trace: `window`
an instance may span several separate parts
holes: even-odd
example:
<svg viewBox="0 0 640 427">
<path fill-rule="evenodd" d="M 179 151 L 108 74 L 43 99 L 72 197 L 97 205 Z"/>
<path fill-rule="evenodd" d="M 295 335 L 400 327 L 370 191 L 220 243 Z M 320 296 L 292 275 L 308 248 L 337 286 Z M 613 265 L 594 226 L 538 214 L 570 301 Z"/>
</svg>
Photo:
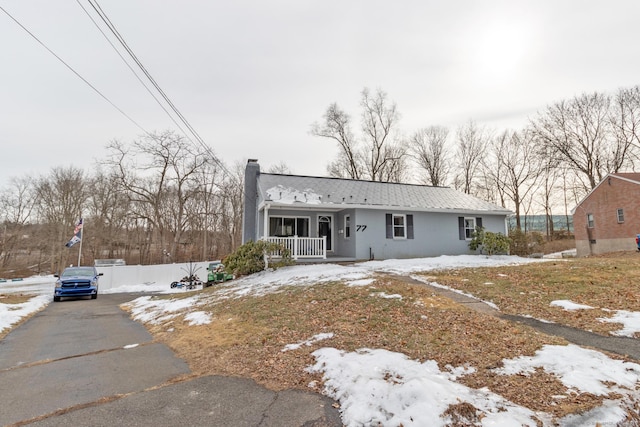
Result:
<svg viewBox="0 0 640 427">
<path fill-rule="evenodd" d="M 459 240 L 471 240 L 476 229 L 477 228 L 482 228 L 483 224 L 482 217 L 475 217 L 477 218 L 469 217 L 458 217 Z"/>
<path fill-rule="evenodd" d="M 344 220 L 344 238 L 346 239 L 350 238 L 350 215 L 345 215 Z"/>
<path fill-rule="evenodd" d="M 386 239 L 414 239 L 413 216 L 412 214 L 403 215 L 401 214 L 386 214 Z"/>
<path fill-rule="evenodd" d="M 594 228 L 594 216 L 592 213 L 588 213 L 587 216 L 587 227 L 590 228 Z"/>
<path fill-rule="evenodd" d="M 405 238 L 405 216 L 403 215 L 393 215 L 393 237 L 394 239 L 399 238 Z"/>
<path fill-rule="evenodd" d="M 464 218 L 464 222 L 465 238 L 467 240 L 471 240 L 476 229 L 476 219 L 474 218 Z"/>
<path fill-rule="evenodd" d="M 617 209 L 617 219 L 618 223 L 623 223 L 624 221 L 624 212 L 622 208 L 618 208 L 620 209 Z"/>
<path fill-rule="evenodd" d="M 296 235 L 300 237 L 309 237 L 309 217 L 269 217 L 269 236 L 288 237 L 294 236 Z"/>
</svg>

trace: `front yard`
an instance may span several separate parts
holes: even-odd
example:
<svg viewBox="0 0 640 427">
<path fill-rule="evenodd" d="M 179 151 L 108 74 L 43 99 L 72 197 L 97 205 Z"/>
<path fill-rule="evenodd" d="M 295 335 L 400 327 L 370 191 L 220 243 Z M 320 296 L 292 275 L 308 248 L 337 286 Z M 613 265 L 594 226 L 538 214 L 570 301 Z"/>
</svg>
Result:
<svg viewBox="0 0 640 427">
<path fill-rule="evenodd" d="M 617 312 L 640 312 L 640 254 L 633 252 L 621 252 L 606 256 L 552 261 L 511 267 L 459 269 L 427 273 L 420 276 L 424 279 L 471 294 L 480 299 L 492 302 L 505 314 L 524 315 L 608 335 L 621 329 L 622 324 L 614 322 L 608 323 L 600 319 L 615 317 Z M 561 301 L 570 301 L 578 305 L 585 306 L 581 309 Z"/>
<path fill-rule="evenodd" d="M 318 366 L 327 347 L 337 349 L 341 359 L 351 355 L 370 355 L 379 350 L 401 355 L 417 364 L 437 363 L 439 379 L 443 376 L 473 393 L 491 392 L 511 403 L 498 405 L 494 413 L 475 398 L 464 398 L 459 390 L 457 400 L 430 415 L 445 425 L 479 425 L 512 405 L 527 409 L 533 425 L 565 424 L 575 419 L 611 421 L 610 415 L 596 415 L 615 401 L 620 411 L 626 411 L 625 425 L 639 425 L 637 384 L 621 388 L 616 379 L 601 380 L 606 389 L 582 389 L 567 382 L 562 374 L 540 367 L 508 373 L 503 369 L 510 363 L 565 348 L 568 352 L 583 351 L 560 338 L 546 335 L 528 327 L 475 311 L 438 295 L 428 286 L 407 283 L 373 270 L 368 278 L 350 277 L 348 272 L 329 281 L 300 276 L 303 267 L 294 267 L 290 276 L 278 286 L 271 276 L 287 274 L 279 271 L 251 279 L 251 285 L 239 281 L 186 296 L 190 301 L 179 302 L 175 296 L 141 300 L 129 305 L 135 317 L 143 317 L 156 339 L 166 343 L 185 359 L 196 374 L 219 374 L 249 377 L 275 390 L 294 387 L 331 393 L 328 375 L 329 365 Z M 523 265 L 497 265 L 492 267 L 447 269 L 439 268 L 412 273 L 423 280 L 432 281 L 495 303 L 503 313 L 529 316 L 607 334 L 622 329 L 620 324 L 603 322 L 600 318 L 611 317 L 619 311 L 640 311 L 640 285 L 635 267 L 638 263 L 637 254 L 619 254 L 609 257 L 550 261 Z M 352 396 L 359 391 L 347 392 L 333 385 L 334 397 L 341 401 L 345 423 L 351 423 Z M 379 379 L 391 388 L 408 386 L 408 375 L 387 368 Z M 640 376 L 640 366 L 615 355 L 603 356 L 611 363 Z M 399 425 L 400 416 L 383 407 L 382 415 L 371 418 L 382 425 Z M 567 310 L 570 302 L 594 307 L 589 309 Z M 407 421 L 415 418 L 410 413 L 411 402 L 404 402 Z M 266 291 L 254 291 L 262 280 Z M 382 364 L 378 363 L 370 370 L 375 371 Z M 346 368 L 340 375 L 349 376 Z M 567 303 L 551 305 L 559 300 Z"/>
</svg>

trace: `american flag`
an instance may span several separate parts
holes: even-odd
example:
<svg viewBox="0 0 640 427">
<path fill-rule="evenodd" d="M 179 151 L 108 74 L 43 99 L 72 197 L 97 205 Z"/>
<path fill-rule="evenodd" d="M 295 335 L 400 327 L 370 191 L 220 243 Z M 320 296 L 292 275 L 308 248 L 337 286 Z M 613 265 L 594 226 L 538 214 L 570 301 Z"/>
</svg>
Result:
<svg viewBox="0 0 640 427">
<path fill-rule="evenodd" d="M 83 221 L 81 217 L 80 219 L 76 226 L 75 227 L 74 231 L 74 235 L 78 234 L 78 233 L 81 229 L 82 231 Z"/>
<path fill-rule="evenodd" d="M 70 241 L 65 244 L 66 247 L 71 247 L 75 244 L 81 241 L 81 239 L 78 235 L 74 235 L 70 240 Z"/>
<path fill-rule="evenodd" d="M 66 247 L 71 247 L 75 244 L 81 241 L 82 237 L 82 230 L 83 222 L 82 218 L 81 218 L 78 223 L 75 227 L 73 236 L 70 240 L 70 241 L 65 244 Z"/>
</svg>

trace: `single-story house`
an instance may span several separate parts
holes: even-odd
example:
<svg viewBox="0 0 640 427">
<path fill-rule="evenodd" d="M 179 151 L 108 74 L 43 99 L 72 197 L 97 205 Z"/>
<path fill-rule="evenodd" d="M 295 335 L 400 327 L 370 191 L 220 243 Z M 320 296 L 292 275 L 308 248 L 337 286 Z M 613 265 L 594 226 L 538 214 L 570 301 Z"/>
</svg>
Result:
<svg viewBox="0 0 640 427">
<path fill-rule="evenodd" d="M 585 256 L 623 250 L 636 250 L 636 235 L 640 233 L 640 173 L 616 173 L 607 175 L 601 182 L 582 199 L 572 211 L 577 254 L 577 256 Z"/>
<path fill-rule="evenodd" d="M 468 245 L 477 226 L 482 226 L 488 231 L 507 234 L 507 216 L 513 212 L 451 188 L 345 179 L 262 173 L 256 160 L 248 160 L 245 172 L 245 200 L 243 224 L 243 243 L 263 239 L 282 243 L 291 249 L 293 258 L 323 258 L 330 257 L 360 260 L 422 257 L 471 253 Z"/>
</svg>

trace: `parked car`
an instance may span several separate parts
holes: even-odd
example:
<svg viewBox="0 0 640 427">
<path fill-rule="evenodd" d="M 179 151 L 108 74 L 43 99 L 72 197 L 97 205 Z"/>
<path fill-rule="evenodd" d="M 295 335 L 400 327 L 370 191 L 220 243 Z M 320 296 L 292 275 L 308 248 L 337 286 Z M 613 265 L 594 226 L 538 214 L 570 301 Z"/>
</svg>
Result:
<svg viewBox="0 0 640 427">
<path fill-rule="evenodd" d="M 54 301 L 58 302 L 63 297 L 68 297 L 91 296 L 91 299 L 96 299 L 98 295 L 98 283 L 99 277 L 104 273 L 98 273 L 95 267 L 89 266 L 80 266 L 76 267 L 68 267 L 60 275 L 56 274 L 53 276 L 58 278 L 55 284 L 54 297 Z"/>
</svg>

